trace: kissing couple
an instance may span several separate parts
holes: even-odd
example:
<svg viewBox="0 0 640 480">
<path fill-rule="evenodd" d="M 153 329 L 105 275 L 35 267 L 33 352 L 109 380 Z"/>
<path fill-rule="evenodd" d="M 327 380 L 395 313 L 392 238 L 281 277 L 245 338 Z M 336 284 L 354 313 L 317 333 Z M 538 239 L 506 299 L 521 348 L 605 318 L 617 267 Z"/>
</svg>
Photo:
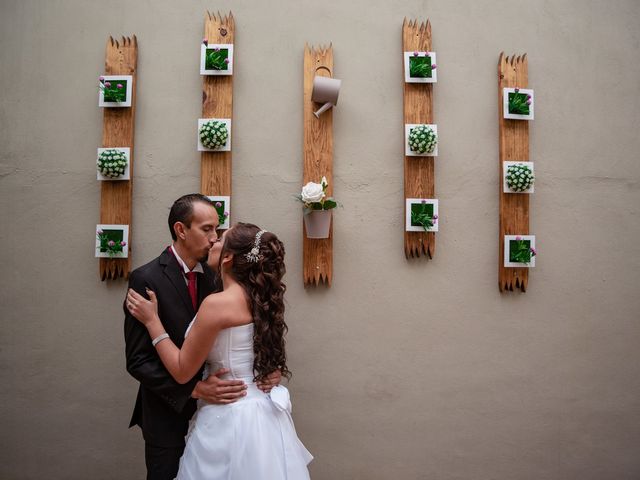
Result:
<svg viewBox="0 0 640 480">
<path fill-rule="evenodd" d="M 284 245 L 276 235 L 251 224 L 237 223 L 218 237 L 219 216 L 214 204 L 204 195 L 190 193 L 176 200 L 170 210 L 168 224 L 173 242 L 155 259 L 131 272 L 124 308 L 127 370 L 140 384 L 130 426 L 140 425 L 144 437 L 147 479 L 233 480 L 301 480 L 309 478 L 307 465 L 313 458 L 298 438 L 293 423 L 288 389 L 280 385 L 281 378 L 292 376 L 286 364 L 285 339 L 287 328 L 284 317 Z"/>
</svg>

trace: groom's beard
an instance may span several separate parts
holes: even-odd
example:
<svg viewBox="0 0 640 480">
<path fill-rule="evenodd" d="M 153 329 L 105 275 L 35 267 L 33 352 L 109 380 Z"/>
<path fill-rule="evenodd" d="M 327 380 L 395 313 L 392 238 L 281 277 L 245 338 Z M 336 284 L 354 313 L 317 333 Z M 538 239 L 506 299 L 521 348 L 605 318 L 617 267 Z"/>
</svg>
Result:
<svg viewBox="0 0 640 480">
<path fill-rule="evenodd" d="M 207 263 L 208 257 L 208 253 L 198 259 L 198 262 L 201 263 Z"/>
</svg>

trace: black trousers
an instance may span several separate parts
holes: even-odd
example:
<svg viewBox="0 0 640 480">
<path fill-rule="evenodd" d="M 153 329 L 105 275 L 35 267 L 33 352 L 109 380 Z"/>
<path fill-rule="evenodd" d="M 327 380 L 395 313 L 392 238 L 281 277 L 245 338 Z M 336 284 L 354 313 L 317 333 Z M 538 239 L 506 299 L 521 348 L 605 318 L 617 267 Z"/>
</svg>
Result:
<svg viewBox="0 0 640 480">
<path fill-rule="evenodd" d="M 176 476 L 178 471 L 180 458 L 184 450 L 184 446 L 180 447 L 162 447 L 151 445 L 145 442 L 145 458 L 147 470 L 147 480 L 173 480 Z"/>
</svg>

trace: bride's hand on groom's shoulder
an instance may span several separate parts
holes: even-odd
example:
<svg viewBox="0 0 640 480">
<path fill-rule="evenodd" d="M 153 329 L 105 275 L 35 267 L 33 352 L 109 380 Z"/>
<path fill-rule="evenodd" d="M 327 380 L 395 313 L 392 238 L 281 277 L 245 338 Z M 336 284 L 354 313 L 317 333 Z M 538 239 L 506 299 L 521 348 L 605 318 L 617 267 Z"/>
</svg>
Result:
<svg viewBox="0 0 640 480">
<path fill-rule="evenodd" d="M 150 300 L 148 300 L 134 290 L 129 288 L 127 293 L 126 306 L 130 313 L 139 321 L 145 325 L 147 325 L 158 318 L 157 311 L 157 299 L 155 293 L 147 288 L 146 291 Z"/>
</svg>

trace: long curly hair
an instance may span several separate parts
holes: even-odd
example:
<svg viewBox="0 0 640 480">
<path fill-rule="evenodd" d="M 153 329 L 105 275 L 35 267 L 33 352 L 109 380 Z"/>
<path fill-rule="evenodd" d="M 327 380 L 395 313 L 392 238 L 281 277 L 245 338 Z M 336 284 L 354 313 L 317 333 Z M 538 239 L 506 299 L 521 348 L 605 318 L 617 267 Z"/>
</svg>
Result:
<svg viewBox="0 0 640 480">
<path fill-rule="evenodd" d="M 228 252 L 234 254 L 230 270 L 236 281 L 244 288 L 250 303 L 254 325 L 254 335 L 253 340 L 255 381 L 263 380 L 266 376 L 276 370 L 280 370 L 283 376 L 290 379 L 291 373 L 286 364 L 285 338 L 288 328 L 284 319 L 284 294 L 287 286 L 281 281 L 286 271 L 284 260 L 285 251 L 283 243 L 272 232 L 264 232 L 261 237 L 257 261 L 251 261 L 246 256 L 255 246 L 256 234 L 261 230 L 258 226 L 247 223 L 238 223 L 226 232 L 221 257 Z"/>
</svg>

